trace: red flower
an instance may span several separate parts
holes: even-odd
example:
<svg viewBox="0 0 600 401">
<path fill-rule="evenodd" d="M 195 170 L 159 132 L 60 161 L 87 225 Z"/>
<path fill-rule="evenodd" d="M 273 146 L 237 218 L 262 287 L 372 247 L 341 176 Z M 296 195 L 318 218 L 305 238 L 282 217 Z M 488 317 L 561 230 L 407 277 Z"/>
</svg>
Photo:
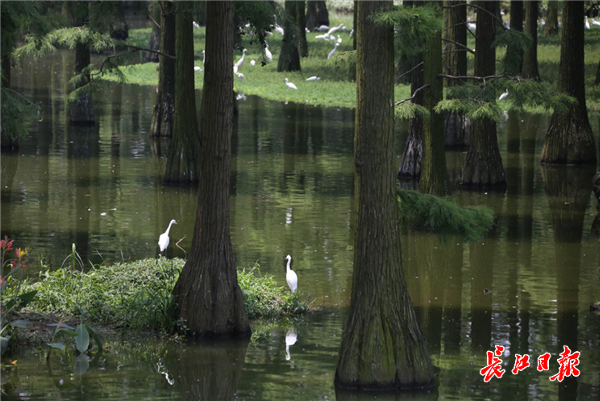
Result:
<svg viewBox="0 0 600 401">
<path fill-rule="evenodd" d="M 18 261 L 14 260 L 9 262 L 12 264 L 13 268 L 16 268 L 17 266 L 17 262 Z"/>
<path fill-rule="evenodd" d="M 6 251 L 9 251 L 13 249 L 12 247 L 14 240 L 10 240 L 12 241 L 9 241 L 7 247 L 6 246 Z"/>
</svg>

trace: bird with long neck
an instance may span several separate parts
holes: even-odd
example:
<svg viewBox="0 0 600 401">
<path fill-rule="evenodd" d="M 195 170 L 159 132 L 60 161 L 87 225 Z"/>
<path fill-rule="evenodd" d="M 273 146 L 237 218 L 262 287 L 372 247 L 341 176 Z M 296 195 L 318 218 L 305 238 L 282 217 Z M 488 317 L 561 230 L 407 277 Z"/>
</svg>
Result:
<svg viewBox="0 0 600 401">
<path fill-rule="evenodd" d="M 292 259 L 290 255 L 286 256 L 287 261 L 288 259 L 287 266 L 286 280 L 288 284 L 292 293 L 295 293 L 297 289 L 298 283 L 298 278 L 296 273 L 290 268 L 291 264 L 291 259 Z"/>
<path fill-rule="evenodd" d="M 168 246 L 170 241 L 169 238 L 169 233 L 172 225 L 175 224 L 179 224 L 173 218 L 170 223 L 167 229 L 164 233 L 160 235 L 158 243 L 160 249 L 160 253 L 166 250 Z"/>
</svg>

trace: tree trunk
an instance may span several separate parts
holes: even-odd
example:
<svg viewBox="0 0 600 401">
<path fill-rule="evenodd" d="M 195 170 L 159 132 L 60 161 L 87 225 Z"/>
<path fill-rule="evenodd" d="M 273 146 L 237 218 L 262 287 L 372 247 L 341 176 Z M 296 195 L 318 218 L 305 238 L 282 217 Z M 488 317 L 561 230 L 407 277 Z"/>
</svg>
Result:
<svg viewBox="0 0 600 401">
<path fill-rule="evenodd" d="M 352 38 L 353 46 L 353 50 L 356 51 L 357 39 L 357 34 L 356 30 L 357 24 L 357 15 L 358 1 L 356 0 L 354 1 L 353 18 L 353 25 L 352 29 L 354 30 Z M 350 82 L 355 82 L 356 80 L 356 63 L 352 64 L 351 62 L 349 69 L 349 76 L 348 78 Z"/>
<path fill-rule="evenodd" d="M 194 79 L 194 59 L 192 13 L 193 7 L 192 2 L 183 1 L 176 3 L 176 35 L 175 44 L 177 57 L 175 63 L 175 92 L 173 134 L 168 153 L 164 179 L 166 184 L 189 184 L 198 182 L 200 141 L 198 133 L 198 124 L 196 114 Z"/>
<path fill-rule="evenodd" d="M 114 1 L 114 9 L 112 17 L 113 19 L 113 28 L 111 34 L 111 38 L 119 40 L 126 40 L 129 36 L 128 29 L 128 25 L 125 18 L 124 5 L 124 1 Z"/>
<path fill-rule="evenodd" d="M 448 8 L 444 8 L 444 18 L 446 26 L 444 33 L 444 38 L 461 44 L 467 46 L 467 31 L 466 27 L 467 13 L 467 7 L 461 5 L 460 7 Z M 444 123 L 446 132 L 445 145 L 450 148 L 459 147 L 463 147 L 467 144 L 468 140 L 467 136 L 468 132 L 469 120 L 461 113 L 455 111 L 446 114 Z M 445 73 L 450 75 L 459 76 L 463 76 L 467 75 L 467 52 L 460 46 L 448 42 L 444 44 L 448 53 L 443 55 L 443 62 Z M 462 84 L 459 80 L 445 79 L 444 83 L 445 87 Z M 463 3 L 462 1 L 444 1 L 445 6 L 450 6 Z"/>
<path fill-rule="evenodd" d="M 298 38 L 295 33 L 295 27 L 286 23 L 283 28 L 284 30 L 284 35 L 282 40 L 281 51 L 278 61 L 277 72 L 292 71 L 301 71 L 300 62 L 300 58 L 298 48 Z M 285 0 L 285 11 L 294 19 L 296 19 L 296 5 L 294 1 L 290 0 Z"/>
<path fill-rule="evenodd" d="M 393 29 L 375 24 L 370 17 L 376 12 L 392 10 L 392 1 L 371 1 L 358 3 L 357 96 L 355 146 L 355 191 L 358 226 L 355 239 L 351 310 L 344 330 L 335 379 L 336 387 L 362 390 L 419 388 L 433 386 L 433 370 L 425 342 L 417 323 L 403 272 L 394 174 L 393 117 Z"/>
<path fill-rule="evenodd" d="M 498 146 L 495 121 L 487 118 L 479 118 L 471 121 L 469 144 L 469 148 L 463 169 L 463 185 L 477 185 L 481 186 L 503 184 L 505 183 L 505 175 Z M 491 45 L 495 35 L 497 22 L 489 13 L 494 14 L 498 3 L 487 1 L 479 1 L 475 3 L 482 8 L 477 10 L 477 30 L 475 67 L 474 72 L 476 76 L 487 76 L 495 74 L 496 51 Z"/>
<path fill-rule="evenodd" d="M 184 319 L 189 330 L 197 336 L 216 336 L 249 335 L 250 329 L 245 309 L 243 295 L 237 281 L 236 263 L 230 236 L 229 198 L 231 157 L 231 139 L 233 124 L 233 104 L 231 94 L 233 90 L 233 51 L 233 2 L 207 2 L 206 59 L 200 123 L 202 128 L 201 171 L 197 212 L 191 252 L 173 291 L 178 303 L 178 317 Z"/>
<path fill-rule="evenodd" d="M 539 7 L 539 1 L 525 1 L 525 7 L 526 13 L 525 30 L 531 37 L 533 39 L 533 43 L 531 47 L 524 51 L 523 59 L 522 76 L 529 79 L 539 80 L 539 74 L 537 56 L 537 23 Z"/>
<path fill-rule="evenodd" d="M 515 31 L 522 32 L 523 30 L 523 1 L 512 0 L 510 8 L 510 29 Z M 508 64 L 506 72 L 510 75 L 517 75 L 521 73 L 523 61 L 523 53 L 512 46 L 507 46 L 507 54 L 506 59 L 514 60 L 514 62 Z"/>
<path fill-rule="evenodd" d="M 420 176 L 421 170 L 423 127 L 423 117 L 420 115 L 417 115 L 409 120 L 409 134 L 406 142 L 399 169 L 398 176 L 402 178 L 415 178 Z M 411 94 L 414 94 L 416 90 L 424 85 L 424 71 L 421 66 L 411 73 L 412 77 Z M 424 105 L 423 90 L 416 94 L 412 101 L 413 104 Z M 423 61 L 422 57 L 415 62 L 413 66 Z"/>
<path fill-rule="evenodd" d="M 307 44 L 305 26 L 306 28 L 306 20 L 305 13 L 306 1 L 296 1 L 296 20 L 298 25 L 299 35 L 298 49 L 300 57 L 308 57 L 308 48 Z"/>
<path fill-rule="evenodd" d="M 164 56 L 159 56 L 159 75 L 158 94 L 152 118 L 150 133 L 150 137 L 171 137 L 173 133 L 173 127 L 175 92 L 175 60 Z M 175 40 L 176 34 L 175 7 L 173 3 L 169 1 L 164 1 L 160 3 L 162 8 L 160 21 L 161 29 L 160 46 L 161 52 L 175 56 Z"/>
<path fill-rule="evenodd" d="M 11 59 L 10 55 L 2 55 L 1 65 L 2 69 L 2 79 L 1 84 L 3 88 L 10 88 L 11 65 Z"/>
<path fill-rule="evenodd" d="M 315 1 L 317 10 L 316 17 L 317 26 L 325 25 L 329 26 L 330 25 L 329 14 L 326 6 L 326 2 L 324 1 Z"/>
<path fill-rule="evenodd" d="M 597 73 L 595 81 L 595 85 L 600 85 L 600 62 L 599 60 L 598 66 Z"/>
<path fill-rule="evenodd" d="M 316 28 L 314 27 L 318 27 L 317 22 L 317 3 L 318 2 L 309 0 L 305 3 L 307 3 L 306 18 L 306 26 L 311 32 Z"/>
<path fill-rule="evenodd" d="M 560 2 L 556 1 L 548 1 L 548 12 L 546 20 L 543 31 L 543 37 L 553 36 L 557 35 L 559 30 L 558 23 L 558 15 Z"/>
<path fill-rule="evenodd" d="M 570 106 L 567 113 L 553 113 L 547 133 L 544 140 L 541 158 L 542 163 L 557 164 L 589 164 L 596 165 L 596 151 L 595 142 L 587 114 L 585 90 L 584 55 L 584 10 L 582 2 L 574 1 L 563 1 L 563 25 L 561 43 L 561 52 L 557 90 L 573 97 L 577 100 L 578 104 Z"/>
<path fill-rule="evenodd" d="M 424 119 L 422 147 L 422 164 L 419 187 L 420 192 L 438 195 L 447 195 L 450 191 L 446 163 L 445 146 L 444 117 L 440 114 L 436 113 L 434 109 L 438 102 L 443 99 L 443 79 L 437 76 L 442 73 L 442 49 L 441 32 L 438 31 L 432 39 L 427 44 L 427 49 L 424 54 L 424 84 L 429 86 L 423 90 L 424 106 L 429 110 L 430 116 Z"/>
<path fill-rule="evenodd" d="M 161 10 L 159 2 L 151 2 L 148 8 L 148 12 L 154 21 L 151 22 L 152 30 L 149 41 L 148 40 L 147 48 L 153 50 L 160 50 L 161 32 L 161 28 L 156 24 L 160 24 L 161 18 Z M 153 62 L 159 62 L 159 55 L 156 53 L 147 52 L 145 57 L 146 61 Z"/>
</svg>

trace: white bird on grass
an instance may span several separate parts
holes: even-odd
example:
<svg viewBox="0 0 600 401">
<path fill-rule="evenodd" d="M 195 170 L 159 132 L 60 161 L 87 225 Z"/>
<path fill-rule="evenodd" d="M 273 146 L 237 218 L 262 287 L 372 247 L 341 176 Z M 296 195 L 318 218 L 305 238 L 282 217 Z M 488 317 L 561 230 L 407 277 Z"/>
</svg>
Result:
<svg viewBox="0 0 600 401">
<path fill-rule="evenodd" d="M 203 55 L 203 64 L 205 64 L 205 50 L 202 51 Z"/>
<path fill-rule="evenodd" d="M 334 35 L 330 35 L 329 38 L 329 40 L 335 41 L 336 39 Z"/>
<path fill-rule="evenodd" d="M 235 65 L 234 64 L 233 69 L 234 74 L 237 74 L 238 72 L 238 67 L 239 66 Z"/>
<path fill-rule="evenodd" d="M 160 253 L 166 250 L 168 246 L 170 241 L 169 238 L 169 232 L 173 224 L 179 224 L 173 218 L 170 223 L 167 229 L 164 233 L 160 235 L 158 243 L 160 249 Z"/>
<path fill-rule="evenodd" d="M 247 50 L 248 49 L 243 49 L 243 54 L 240 60 L 235 64 L 238 68 L 242 66 L 244 62 L 245 58 L 245 54 Z"/>
<path fill-rule="evenodd" d="M 286 280 L 288 284 L 292 293 L 295 293 L 297 289 L 298 285 L 298 279 L 297 275 L 290 267 L 291 263 L 291 259 L 292 259 L 290 255 L 286 256 L 287 261 L 288 259 L 287 266 Z"/>
<path fill-rule="evenodd" d="M 195 66 L 194 69 L 194 71 L 201 72 L 203 71 L 201 67 L 197 66 Z"/>
<path fill-rule="evenodd" d="M 321 26 L 315 29 L 316 30 L 322 32 L 327 31 L 329 30 L 329 26 L 323 25 L 321 25 Z"/>
<path fill-rule="evenodd" d="M 194 21 L 193 22 L 193 27 L 199 29 L 200 29 L 200 25 Z"/>
<path fill-rule="evenodd" d="M 306 81 L 315 81 L 320 80 L 320 77 L 314 76 L 307 78 Z"/>
<path fill-rule="evenodd" d="M 589 17 L 585 16 L 585 25 L 586 29 L 590 29 L 590 24 L 588 20 L 588 18 Z"/>
<path fill-rule="evenodd" d="M 282 35 L 284 35 L 284 30 L 279 25 L 275 24 L 274 29 L 275 27 L 276 32 Z"/>
<path fill-rule="evenodd" d="M 337 43 L 340 44 L 342 43 L 342 39 L 340 35 L 337 35 L 338 39 L 337 38 Z"/>
<path fill-rule="evenodd" d="M 315 39 L 320 39 L 329 40 L 328 36 L 325 34 L 321 35 L 317 35 L 316 34 Z"/>
<path fill-rule="evenodd" d="M 290 88 L 293 89 L 297 89 L 296 85 L 295 85 L 292 83 L 288 82 L 288 78 L 285 78 L 286 85 Z"/>
<path fill-rule="evenodd" d="M 337 31 L 345 25 L 343 23 L 338 26 L 339 27 L 334 27 L 328 30 L 327 35 L 331 35 Z"/>
<path fill-rule="evenodd" d="M 504 99 L 508 96 L 508 89 L 506 89 L 506 91 L 500 95 L 499 99 L 498 100 L 500 101 Z"/>
<path fill-rule="evenodd" d="M 265 41 L 266 46 L 265 51 L 265 56 L 268 61 L 272 61 L 272 54 L 269 50 L 269 46 L 267 42 Z"/>
<path fill-rule="evenodd" d="M 251 60 L 250 63 L 251 66 L 254 66 L 255 64 L 255 60 Z"/>
<path fill-rule="evenodd" d="M 592 24 L 595 25 L 599 25 L 600 27 L 600 21 L 595 21 L 597 20 L 592 19 Z"/>
<path fill-rule="evenodd" d="M 237 73 L 235 74 L 239 77 L 237 78 L 244 79 L 245 79 L 245 76 L 241 73 Z"/>
<path fill-rule="evenodd" d="M 334 49 L 330 52 L 327 59 L 329 59 L 334 55 L 336 50 L 339 45 L 340 44 L 336 42 L 335 45 Z"/>
</svg>

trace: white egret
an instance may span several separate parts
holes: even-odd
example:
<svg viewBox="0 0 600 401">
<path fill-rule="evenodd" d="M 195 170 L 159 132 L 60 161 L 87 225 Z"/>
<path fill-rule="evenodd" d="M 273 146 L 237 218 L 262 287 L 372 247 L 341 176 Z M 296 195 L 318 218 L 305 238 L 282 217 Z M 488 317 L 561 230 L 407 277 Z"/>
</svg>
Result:
<svg viewBox="0 0 600 401">
<path fill-rule="evenodd" d="M 288 82 L 288 78 L 285 78 L 286 85 L 290 88 L 293 89 L 297 89 L 296 85 L 292 83 Z"/>
<path fill-rule="evenodd" d="M 234 64 L 233 69 L 234 74 L 237 74 L 238 72 L 238 67 L 239 66 L 235 65 Z"/>
<path fill-rule="evenodd" d="M 599 25 L 600 27 L 600 21 L 595 21 L 597 20 L 592 19 L 592 24 L 595 25 Z"/>
<path fill-rule="evenodd" d="M 330 35 L 329 38 L 329 40 L 335 41 L 336 39 L 334 35 Z"/>
<path fill-rule="evenodd" d="M 338 26 L 339 27 L 334 27 L 328 30 L 327 35 L 331 35 L 337 31 L 345 25 L 343 23 Z"/>
<path fill-rule="evenodd" d="M 202 72 L 203 71 L 201 67 L 197 66 L 195 66 L 194 69 L 194 71 Z"/>
<path fill-rule="evenodd" d="M 506 89 L 506 91 L 500 95 L 499 99 L 498 100 L 500 101 L 504 99 L 508 96 L 508 89 Z"/>
<path fill-rule="evenodd" d="M 315 39 L 320 39 L 329 40 L 328 36 L 325 34 L 321 35 L 317 35 L 316 34 Z"/>
<path fill-rule="evenodd" d="M 160 249 L 160 253 L 166 250 L 169 244 L 169 232 L 173 224 L 179 224 L 173 218 L 170 223 L 167 229 L 164 233 L 160 235 L 158 243 Z"/>
<path fill-rule="evenodd" d="M 315 81 L 320 80 L 320 77 L 314 76 L 307 78 L 306 81 Z"/>
<path fill-rule="evenodd" d="M 243 54 L 240 60 L 235 64 L 238 68 L 242 66 L 244 62 L 245 56 L 245 52 L 246 54 L 247 49 L 243 49 Z"/>
<path fill-rule="evenodd" d="M 291 358 L 289 351 L 289 347 L 293 345 L 297 342 L 297 336 L 293 329 L 290 329 L 286 334 L 285 340 L 286 344 L 286 360 L 290 360 Z"/>
<path fill-rule="evenodd" d="M 340 44 L 342 43 L 342 39 L 340 35 L 337 35 L 337 43 Z"/>
<path fill-rule="evenodd" d="M 284 35 L 284 30 L 279 25 L 275 24 L 274 29 L 275 27 L 276 32 L 282 35 Z"/>
<path fill-rule="evenodd" d="M 474 31 L 475 29 L 476 31 L 476 24 L 474 23 L 468 23 L 467 25 L 469 29 Z"/>
<path fill-rule="evenodd" d="M 309 29 L 305 27 L 305 31 L 306 33 L 310 33 L 310 30 Z"/>
<path fill-rule="evenodd" d="M 354 29 L 353 28 L 350 32 L 349 36 L 352 37 L 354 33 Z"/>
<path fill-rule="evenodd" d="M 585 16 L 585 25 L 586 29 L 590 29 L 590 24 L 588 20 L 588 18 L 589 17 Z"/>
<path fill-rule="evenodd" d="M 254 66 L 255 64 L 255 60 L 251 60 L 250 63 L 251 66 Z"/>
<path fill-rule="evenodd" d="M 245 76 L 241 73 L 237 73 L 235 74 L 239 77 L 237 78 L 244 79 L 245 79 Z"/>
<path fill-rule="evenodd" d="M 205 63 L 205 50 L 202 51 L 203 55 L 203 66 Z"/>
<path fill-rule="evenodd" d="M 286 256 L 287 261 L 288 259 L 287 266 L 286 280 L 288 284 L 292 293 L 295 293 L 297 289 L 298 283 L 298 278 L 296 273 L 290 268 L 291 260 L 292 259 L 290 255 Z"/>
<path fill-rule="evenodd" d="M 194 21 L 193 22 L 193 27 L 199 29 L 200 29 L 200 25 Z"/>
<path fill-rule="evenodd" d="M 319 26 L 321 27 L 316 28 L 316 30 L 322 32 L 327 31 L 329 30 L 329 26 L 323 25 Z"/>
<path fill-rule="evenodd" d="M 334 55 L 336 50 L 339 45 L 340 44 L 336 42 L 335 45 L 334 49 L 330 52 L 327 59 L 329 59 Z"/>
<path fill-rule="evenodd" d="M 266 46 L 265 51 L 265 56 L 268 61 L 272 61 L 272 55 L 270 51 L 269 50 L 269 46 L 267 42 L 265 41 Z"/>
</svg>

